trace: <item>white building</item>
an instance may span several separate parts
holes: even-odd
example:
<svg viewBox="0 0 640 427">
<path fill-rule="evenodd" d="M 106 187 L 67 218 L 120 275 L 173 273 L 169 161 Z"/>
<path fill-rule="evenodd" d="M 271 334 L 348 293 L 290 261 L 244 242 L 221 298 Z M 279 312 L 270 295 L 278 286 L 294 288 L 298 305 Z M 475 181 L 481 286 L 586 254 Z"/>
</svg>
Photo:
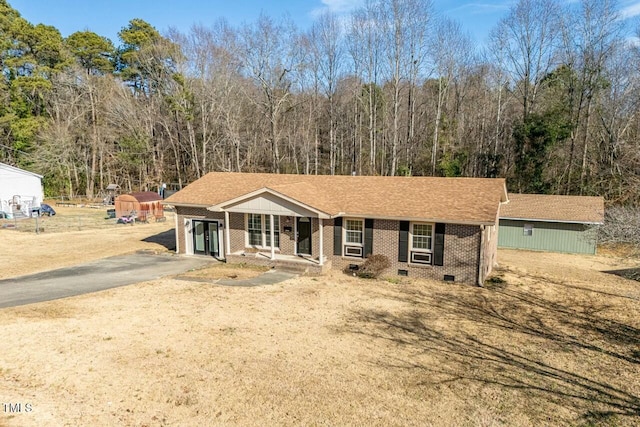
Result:
<svg viewBox="0 0 640 427">
<path fill-rule="evenodd" d="M 5 164 L 0 163 L 0 211 L 12 214 L 20 211 L 25 215 L 29 215 L 32 207 L 39 207 L 43 199 L 42 176 L 22 169 Z"/>
</svg>

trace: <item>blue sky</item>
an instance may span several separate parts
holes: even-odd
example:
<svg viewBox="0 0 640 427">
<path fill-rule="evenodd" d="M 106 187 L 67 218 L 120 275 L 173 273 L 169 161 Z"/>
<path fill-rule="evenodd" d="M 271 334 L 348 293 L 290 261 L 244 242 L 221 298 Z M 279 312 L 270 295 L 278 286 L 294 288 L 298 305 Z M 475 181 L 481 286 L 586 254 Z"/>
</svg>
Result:
<svg viewBox="0 0 640 427">
<path fill-rule="evenodd" d="M 345 13 L 362 4 L 362 0 L 273 0 L 269 1 L 249 0 L 156 0 L 8 0 L 9 4 L 20 12 L 26 19 L 35 24 L 42 23 L 57 27 L 65 37 L 74 32 L 88 29 L 111 39 L 115 45 L 119 44 L 117 34 L 132 18 L 141 18 L 153 25 L 162 32 L 171 26 L 185 32 L 194 24 L 210 25 L 223 16 L 233 25 L 254 21 L 262 11 L 273 17 L 279 17 L 286 13 L 290 15 L 300 28 L 308 28 L 318 12 L 324 9 L 330 9 L 337 13 Z M 505 15 L 513 0 L 432 0 L 437 12 L 460 22 L 465 30 L 480 43 L 485 42 L 488 32 L 501 17 Z M 620 10 L 626 18 L 640 16 L 640 0 L 619 0 Z"/>
</svg>

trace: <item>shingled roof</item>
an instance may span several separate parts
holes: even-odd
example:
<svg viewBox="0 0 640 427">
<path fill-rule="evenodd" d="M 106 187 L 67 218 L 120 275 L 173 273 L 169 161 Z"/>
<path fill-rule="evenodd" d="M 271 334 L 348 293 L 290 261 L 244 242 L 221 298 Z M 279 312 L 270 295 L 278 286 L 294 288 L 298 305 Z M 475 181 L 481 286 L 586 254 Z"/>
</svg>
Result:
<svg viewBox="0 0 640 427">
<path fill-rule="evenodd" d="M 169 205 L 211 207 L 264 190 L 281 195 L 322 212 L 331 217 L 348 216 L 375 218 L 421 220 L 438 222 L 480 224 L 495 224 L 500 202 L 506 201 L 507 194 L 504 179 L 475 178 L 406 177 L 302 175 L 249 173 L 233 173 L 213 172 L 208 174 L 166 199 L 164 203 Z"/>
<path fill-rule="evenodd" d="M 546 195 L 534 194 L 515 194 L 509 193 L 509 202 L 501 206 L 500 218 L 507 219 L 539 220 L 543 221 L 594 224 L 601 224 L 604 220 L 604 201 L 603 197 Z"/>
</svg>

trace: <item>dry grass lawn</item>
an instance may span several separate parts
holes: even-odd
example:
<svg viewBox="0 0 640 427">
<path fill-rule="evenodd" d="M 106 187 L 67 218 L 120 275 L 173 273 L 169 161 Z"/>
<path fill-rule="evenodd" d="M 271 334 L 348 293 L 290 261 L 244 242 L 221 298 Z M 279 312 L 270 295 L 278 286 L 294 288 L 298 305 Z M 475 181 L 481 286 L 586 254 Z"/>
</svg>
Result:
<svg viewBox="0 0 640 427">
<path fill-rule="evenodd" d="M 640 283 L 604 272 L 639 266 L 637 260 L 510 251 L 500 251 L 501 268 L 485 288 L 418 280 L 378 281 L 358 279 L 337 272 L 318 278 L 296 278 L 277 285 L 261 287 L 229 287 L 169 278 L 52 302 L 0 310 L 0 327 L 3 333 L 0 355 L 0 402 L 30 404 L 32 411 L 10 414 L 0 409 L 0 425 L 29 426 L 124 425 L 131 426 L 281 425 L 480 426 L 597 425 L 612 426 L 640 425 Z M 144 228 L 152 234 L 161 231 L 145 224 L 109 242 L 123 250 L 140 246 Z M 64 238 L 79 261 L 86 257 L 83 234 L 67 233 Z M 0 230 L 0 249 L 6 253 L 9 230 Z M 41 265 L 48 263 L 48 255 L 41 254 Z M 32 243 L 43 237 L 31 235 Z"/>
</svg>

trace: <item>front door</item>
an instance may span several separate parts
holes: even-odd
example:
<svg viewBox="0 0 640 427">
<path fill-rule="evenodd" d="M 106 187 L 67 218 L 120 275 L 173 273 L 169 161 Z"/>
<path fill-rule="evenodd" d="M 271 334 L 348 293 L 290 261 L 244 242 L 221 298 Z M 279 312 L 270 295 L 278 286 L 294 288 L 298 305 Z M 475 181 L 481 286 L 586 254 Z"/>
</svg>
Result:
<svg viewBox="0 0 640 427">
<path fill-rule="evenodd" d="M 193 249 L 194 254 L 213 256 L 219 259 L 220 255 L 219 226 L 218 222 L 212 221 L 208 221 L 192 220 L 193 236 Z"/>
<path fill-rule="evenodd" d="M 311 219 L 307 217 L 302 217 L 297 219 L 297 232 L 298 236 L 297 241 L 297 254 L 311 255 Z"/>
</svg>

